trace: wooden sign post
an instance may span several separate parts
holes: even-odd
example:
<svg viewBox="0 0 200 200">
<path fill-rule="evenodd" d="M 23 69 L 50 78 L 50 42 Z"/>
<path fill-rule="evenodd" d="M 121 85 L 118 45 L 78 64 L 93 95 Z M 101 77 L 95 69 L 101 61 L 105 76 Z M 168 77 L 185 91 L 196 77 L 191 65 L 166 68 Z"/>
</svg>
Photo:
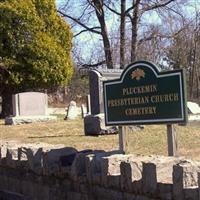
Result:
<svg viewBox="0 0 200 200">
<path fill-rule="evenodd" d="M 125 126 L 119 126 L 119 149 L 121 153 L 125 154 L 127 150 L 127 137 L 126 139 L 127 135 L 126 128 Z"/>
<path fill-rule="evenodd" d="M 170 124 L 168 124 L 167 127 L 167 135 L 168 151 L 168 156 L 178 156 L 178 152 L 177 149 L 178 151 L 177 142 L 176 131 L 174 125 Z"/>
</svg>

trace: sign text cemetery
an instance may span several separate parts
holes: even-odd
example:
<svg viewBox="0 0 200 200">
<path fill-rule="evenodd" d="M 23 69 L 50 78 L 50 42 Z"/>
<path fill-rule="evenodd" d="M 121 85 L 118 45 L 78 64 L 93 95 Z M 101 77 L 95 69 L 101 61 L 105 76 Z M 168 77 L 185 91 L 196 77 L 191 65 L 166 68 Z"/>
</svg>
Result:
<svg viewBox="0 0 200 200">
<path fill-rule="evenodd" d="M 111 80 L 105 81 L 103 86 L 104 90 L 105 121 L 107 125 L 117 125 L 140 124 L 145 124 L 164 123 L 168 124 L 175 123 L 186 123 L 187 119 L 187 115 L 185 106 L 186 104 L 186 97 L 184 86 L 184 74 L 183 70 L 177 70 L 161 72 L 159 70 L 155 65 L 149 62 L 143 61 L 139 61 L 129 65 L 121 75 L 120 79 Z"/>
</svg>

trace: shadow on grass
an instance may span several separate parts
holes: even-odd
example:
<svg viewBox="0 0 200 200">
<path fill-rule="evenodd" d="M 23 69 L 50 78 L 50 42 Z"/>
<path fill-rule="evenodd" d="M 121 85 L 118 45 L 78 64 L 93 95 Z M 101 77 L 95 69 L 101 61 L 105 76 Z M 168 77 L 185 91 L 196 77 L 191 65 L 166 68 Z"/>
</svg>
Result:
<svg viewBox="0 0 200 200">
<path fill-rule="evenodd" d="M 52 136 L 30 136 L 26 138 L 31 139 L 35 139 L 40 138 L 38 139 L 47 138 L 51 138 L 64 137 L 72 137 L 70 136 L 77 137 L 85 137 L 85 135 L 54 135 Z"/>
</svg>

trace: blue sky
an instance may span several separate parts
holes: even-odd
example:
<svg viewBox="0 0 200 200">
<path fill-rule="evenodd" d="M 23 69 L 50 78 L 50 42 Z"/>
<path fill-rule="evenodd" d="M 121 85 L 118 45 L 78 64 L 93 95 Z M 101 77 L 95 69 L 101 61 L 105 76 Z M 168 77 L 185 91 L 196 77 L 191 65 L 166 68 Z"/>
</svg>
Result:
<svg viewBox="0 0 200 200">
<path fill-rule="evenodd" d="M 74 41 L 76 44 L 77 42 L 80 47 L 84 47 L 83 49 L 82 56 L 83 54 L 86 60 L 91 56 L 92 52 L 93 54 L 94 47 L 99 48 L 99 45 L 103 45 L 101 44 L 103 43 L 98 41 L 102 38 L 98 36 L 100 35 L 90 34 L 87 32 L 85 33 L 80 35 L 77 41 L 77 37 Z M 155 11 L 151 11 L 153 12 L 146 12 L 148 13 L 143 16 L 143 21 L 148 23 L 146 24 L 154 24 L 161 25 L 162 27 L 162 23 L 161 19 Z M 200 10 L 200 0 L 188 0 L 187 3 L 190 2 L 191 6 L 184 7 L 183 12 L 183 13 L 187 13 L 187 15 L 192 17 L 195 13 L 195 9 Z M 108 32 L 115 31 L 119 31 L 119 23 L 116 27 L 116 20 L 117 22 L 115 15 L 109 15 L 109 17 L 106 21 L 108 28 Z M 75 8 L 73 15 L 79 13 L 81 8 L 80 9 L 79 4 L 84 1 L 78 0 L 72 0 L 73 5 Z M 65 0 L 56 0 L 56 2 L 57 6 L 61 5 L 67 1 Z M 79 26 L 75 27 L 77 28 L 73 28 L 74 34 L 83 29 Z M 96 23 L 98 25 L 98 21 L 93 20 L 90 25 L 92 26 Z M 142 31 L 146 30 L 144 29 L 144 27 Z M 117 1 L 120 2 L 119 0 Z"/>
</svg>

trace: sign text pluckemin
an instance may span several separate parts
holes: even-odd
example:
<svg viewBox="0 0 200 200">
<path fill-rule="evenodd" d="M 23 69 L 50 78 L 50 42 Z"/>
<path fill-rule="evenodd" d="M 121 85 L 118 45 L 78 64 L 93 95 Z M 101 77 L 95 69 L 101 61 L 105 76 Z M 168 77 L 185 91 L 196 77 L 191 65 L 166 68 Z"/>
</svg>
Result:
<svg viewBox="0 0 200 200">
<path fill-rule="evenodd" d="M 164 72 L 160 72 L 157 67 L 153 64 L 149 62 L 145 61 L 138 61 L 126 67 L 121 76 L 120 79 L 112 80 L 108 81 L 104 81 L 103 85 L 104 95 L 105 115 L 105 119 L 106 125 L 117 125 L 140 124 L 171 123 L 187 123 L 186 96 L 184 74 L 183 70 L 176 70 Z"/>
</svg>

